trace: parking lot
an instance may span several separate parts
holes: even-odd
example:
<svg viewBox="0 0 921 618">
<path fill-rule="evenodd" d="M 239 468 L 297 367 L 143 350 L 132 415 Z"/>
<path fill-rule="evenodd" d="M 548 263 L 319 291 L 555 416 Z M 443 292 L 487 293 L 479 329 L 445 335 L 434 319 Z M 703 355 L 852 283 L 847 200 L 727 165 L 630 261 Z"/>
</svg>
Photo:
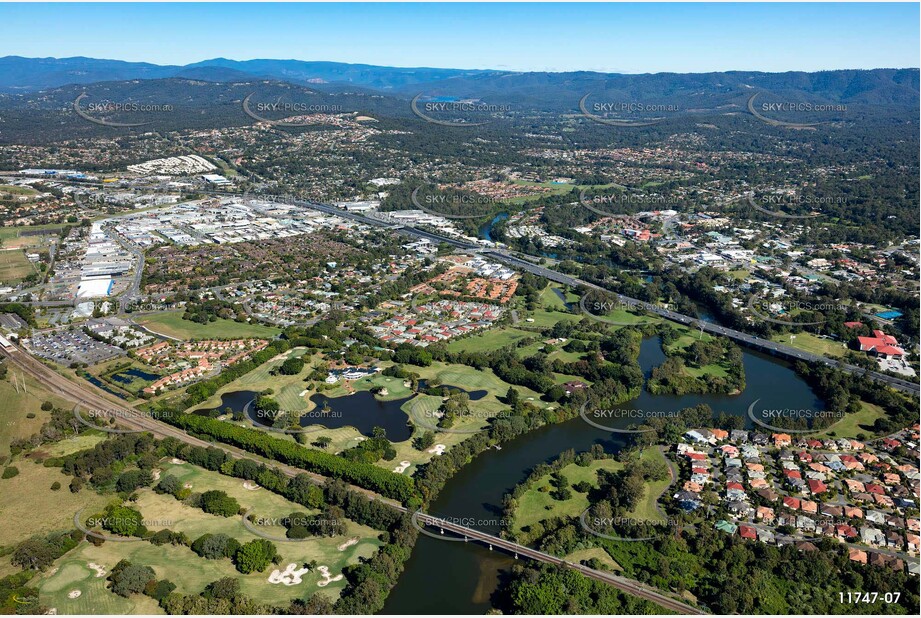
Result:
<svg viewBox="0 0 921 618">
<path fill-rule="evenodd" d="M 36 333 L 32 339 L 23 340 L 24 345 L 37 356 L 65 365 L 69 365 L 75 362 L 91 365 L 97 364 L 125 354 L 122 349 L 94 340 L 81 330 L 57 330 Z"/>
</svg>

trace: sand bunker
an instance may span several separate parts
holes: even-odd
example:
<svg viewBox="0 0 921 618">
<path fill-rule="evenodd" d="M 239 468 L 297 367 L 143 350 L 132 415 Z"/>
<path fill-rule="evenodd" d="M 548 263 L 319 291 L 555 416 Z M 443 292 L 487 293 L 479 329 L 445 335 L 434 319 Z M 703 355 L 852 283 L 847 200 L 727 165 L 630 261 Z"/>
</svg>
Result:
<svg viewBox="0 0 921 618">
<path fill-rule="evenodd" d="M 68 598 L 71 599 L 75 599 L 79 598 L 82 594 L 83 593 L 79 590 L 73 590 L 68 593 Z"/>
<path fill-rule="evenodd" d="M 161 471 L 158 469 L 154 469 L 151 474 L 154 481 L 159 481 L 161 477 Z"/>
<path fill-rule="evenodd" d="M 284 571 L 273 570 L 267 581 L 272 584 L 282 584 L 288 586 L 296 585 L 302 583 L 302 578 L 301 576 L 309 572 L 309 568 L 304 568 L 298 569 L 296 563 L 289 563 Z"/>
<path fill-rule="evenodd" d="M 103 577 L 107 574 L 105 568 L 101 565 L 91 562 L 89 563 L 87 563 L 87 567 L 95 571 L 97 577 Z"/>
<path fill-rule="evenodd" d="M 260 489 L 260 487 L 255 483 L 249 480 L 242 482 L 243 487 L 248 490 L 253 491 Z"/>
<path fill-rule="evenodd" d="M 187 482 L 182 486 L 186 489 L 192 489 L 193 486 L 191 482 Z"/>
<path fill-rule="evenodd" d="M 349 547 L 356 544 L 360 541 L 360 537 L 355 536 L 349 539 L 343 543 L 337 546 L 338 551 L 343 551 Z"/>
<path fill-rule="evenodd" d="M 309 391 L 311 389 L 306 389 L 301 392 L 300 392 L 298 396 L 300 397 L 304 397 Z"/>
<path fill-rule="evenodd" d="M 326 587 L 329 583 L 342 580 L 345 577 L 341 573 L 333 577 L 330 576 L 329 567 L 324 565 L 322 565 L 317 567 L 317 569 L 320 574 L 324 579 L 323 581 L 319 581 L 317 585 L 320 587 Z"/>
<path fill-rule="evenodd" d="M 57 608 L 52 607 L 44 614 L 47 615 L 56 615 L 59 613 L 58 612 Z"/>
<path fill-rule="evenodd" d="M 399 465 L 392 470 L 396 473 L 403 473 L 411 464 L 411 462 L 407 461 L 401 461 Z"/>
<path fill-rule="evenodd" d="M 171 461 L 172 464 L 177 465 L 181 465 L 186 463 L 186 462 L 180 459 L 176 458 L 172 458 Z"/>
<path fill-rule="evenodd" d="M 443 455 L 446 449 L 446 445 L 442 444 L 435 444 L 433 447 L 427 450 L 428 453 L 432 453 L 436 455 Z"/>
</svg>

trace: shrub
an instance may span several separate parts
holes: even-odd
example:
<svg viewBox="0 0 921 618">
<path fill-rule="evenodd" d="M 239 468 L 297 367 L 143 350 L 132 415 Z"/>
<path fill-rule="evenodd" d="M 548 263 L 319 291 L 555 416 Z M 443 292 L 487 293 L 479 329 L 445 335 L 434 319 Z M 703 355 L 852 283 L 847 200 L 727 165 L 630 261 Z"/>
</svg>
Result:
<svg viewBox="0 0 921 618">
<path fill-rule="evenodd" d="M 2 478 L 5 479 L 13 478 L 19 474 L 18 468 L 14 466 L 10 466 L 5 468 L 2 474 Z"/>
</svg>

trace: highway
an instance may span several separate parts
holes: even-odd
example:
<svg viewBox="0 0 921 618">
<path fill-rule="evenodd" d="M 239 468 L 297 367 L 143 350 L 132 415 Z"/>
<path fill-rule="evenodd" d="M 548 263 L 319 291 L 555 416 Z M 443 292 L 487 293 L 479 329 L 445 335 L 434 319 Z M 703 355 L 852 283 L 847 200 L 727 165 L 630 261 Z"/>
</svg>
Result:
<svg viewBox="0 0 921 618">
<path fill-rule="evenodd" d="M 445 243 L 460 249 L 480 252 L 494 260 L 568 286 L 598 291 L 614 296 L 626 306 L 641 308 L 667 319 L 702 330 L 710 334 L 728 337 L 737 343 L 793 361 L 820 363 L 856 375 L 886 384 L 895 389 L 914 395 L 921 393 L 921 385 L 916 383 L 804 351 L 788 345 L 764 339 L 733 329 L 707 322 L 612 292 L 599 286 L 545 267 L 520 257 L 509 251 L 488 248 L 481 245 L 440 235 L 406 225 L 396 225 L 344 210 L 331 205 L 270 194 L 246 194 L 246 197 L 286 202 L 376 227 L 389 229 L 436 243 Z M 244 194 L 212 190 L 203 190 L 198 192 L 225 197 L 244 197 Z M 140 273 L 136 273 L 137 278 L 129 293 L 136 296 Z"/>
<path fill-rule="evenodd" d="M 478 251 L 491 259 L 565 285 L 597 291 L 616 298 L 618 302 L 626 306 L 647 311 L 672 321 L 699 329 L 713 335 L 725 336 L 740 344 L 790 360 L 824 364 L 849 373 L 884 383 L 897 390 L 916 395 L 921 391 L 919 384 L 819 355 L 809 353 L 791 346 L 757 337 L 750 334 L 662 308 L 642 301 L 612 292 L 602 287 L 545 267 L 520 257 L 509 251 L 485 248 L 481 245 L 442 236 L 406 225 L 397 227 L 396 231 L 439 243 L 443 242 L 461 249 Z M 299 205 L 373 226 L 395 228 L 390 224 L 324 204 L 298 201 Z"/>
</svg>

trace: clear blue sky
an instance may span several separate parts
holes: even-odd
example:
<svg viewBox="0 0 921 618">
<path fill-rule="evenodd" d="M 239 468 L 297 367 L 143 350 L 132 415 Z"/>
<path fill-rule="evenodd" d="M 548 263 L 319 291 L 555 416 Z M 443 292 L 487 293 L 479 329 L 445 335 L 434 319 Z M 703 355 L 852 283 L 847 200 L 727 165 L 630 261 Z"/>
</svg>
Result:
<svg viewBox="0 0 921 618">
<path fill-rule="evenodd" d="M 590 70 L 633 73 L 738 70 L 786 71 L 850 68 L 919 67 L 919 7 L 918 3 L 754 4 L 370 4 L 77 4 L 0 4 L 0 56 L 55 57 L 82 56 L 180 65 L 220 56 L 235 59 L 274 58 L 333 61 L 384 65 L 555 71 Z"/>
</svg>

